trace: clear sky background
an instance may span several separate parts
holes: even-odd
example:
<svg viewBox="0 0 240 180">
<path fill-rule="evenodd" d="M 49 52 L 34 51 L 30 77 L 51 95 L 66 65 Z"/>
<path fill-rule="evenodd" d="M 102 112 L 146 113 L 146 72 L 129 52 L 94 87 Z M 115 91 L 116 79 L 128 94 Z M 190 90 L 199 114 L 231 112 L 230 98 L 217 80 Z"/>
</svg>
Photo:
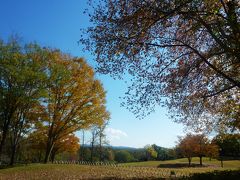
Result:
<svg viewBox="0 0 240 180">
<path fill-rule="evenodd" d="M 91 66 L 95 67 L 94 57 L 88 52 L 83 52 L 81 46 L 77 42 L 80 38 L 80 28 L 85 28 L 89 26 L 89 19 L 83 12 L 87 6 L 87 0 L 0 0 L 0 38 L 5 40 L 12 34 L 17 34 L 21 36 L 25 42 L 34 41 L 38 42 L 40 45 L 49 47 L 58 48 L 64 52 L 69 53 L 74 56 L 84 57 Z M 111 114 L 111 118 L 110 123 L 106 131 L 108 140 L 109 140 L 111 145 L 118 146 L 143 147 L 147 144 L 156 144 L 165 147 L 174 147 L 178 135 L 183 135 L 183 126 L 172 122 L 167 116 L 167 110 L 161 107 L 157 108 L 155 113 L 154 113 L 142 120 L 136 119 L 134 115 L 124 108 L 120 106 L 121 101 L 118 97 L 123 97 L 127 89 L 127 87 L 124 81 L 114 80 L 108 76 L 98 75 L 98 77 L 102 82 L 107 93 L 107 108 Z M 76 134 L 81 138 L 81 133 Z"/>
</svg>

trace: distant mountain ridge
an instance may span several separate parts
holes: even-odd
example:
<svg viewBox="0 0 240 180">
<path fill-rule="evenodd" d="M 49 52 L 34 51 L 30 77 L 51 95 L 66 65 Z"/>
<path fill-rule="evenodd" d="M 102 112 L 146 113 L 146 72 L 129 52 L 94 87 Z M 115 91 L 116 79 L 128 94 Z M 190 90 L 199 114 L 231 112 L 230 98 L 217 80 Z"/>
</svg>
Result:
<svg viewBox="0 0 240 180">
<path fill-rule="evenodd" d="M 106 146 L 116 150 L 134 150 L 141 149 L 143 148 L 139 148 L 124 146 Z"/>
<path fill-rule="evenodd" d="M 116 150 L 140 150 L 144 149 L 144 147 L 140 148 L 125 146 L 117 146 L 109 145 L 105 145 L 102 147 L 109 148 Z M 167 148 L 160 146 L 159 146 L 155 144 L 152 145 L 156 148 L 159 148 L 163 150 L 167 150 L 172 148 Z M 88 144 L 84 144 L 84 147 L 90 147 L 92 146 Z"/>
<path fill-rule="evenodd" d="M 118 146 L 106 145 L 102 147 L 109 148 L 116 150 L 138 150 L 143 149 L 145 148 L 140 148 L 125 146 Z M 88 144 L 84 144 L 84 147 L 92 147 Z"/>
</svg>

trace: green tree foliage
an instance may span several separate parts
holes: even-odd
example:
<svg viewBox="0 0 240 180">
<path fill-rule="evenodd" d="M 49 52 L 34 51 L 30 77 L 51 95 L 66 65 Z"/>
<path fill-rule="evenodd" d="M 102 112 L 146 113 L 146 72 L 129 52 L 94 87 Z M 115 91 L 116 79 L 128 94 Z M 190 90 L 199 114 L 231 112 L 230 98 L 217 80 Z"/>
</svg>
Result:
<svg viewBox="0 0 240 180">
<path fill-rule="evenodd" d="M 238 179 L 240 175 L 240 171 L 238 170 L 224 170 L 218 171 L 220 170 L 216 170 L 214 171 L 202 173 L 194 173 L 190 175 L 190 176 L 186 178 L 181 178 L 184 179 L 198 180 L 209 179 L 223 180 L 227 179 L 232 180 Z"/>
<path fill-rule="evenodd" d="M 175 159 L 177 158 L 176 155 L 175 149 L 171 149 L 158 146 L 154 144 L 152 146 L 157 153 L 156 161 L 157 160 L 166 160 Z"/>
<path fill-rule="evenodd" d="M 102 151 L 104 152 L 103 155 L 103 160 L 106 159 L 108 161 L 114 161 L 115 155 L 113 151 L 110 149 L 106 149 L 108 150 Z"/>
<path fill-rule="evenodd" d="M 85 147 L 81 146 L 79 152 L 79 156 L 82 162 L 83 161 L 91 161 L 91 151 L 89 147 Z"/>
<path fill-rule="evenodd" d="M 240 3 L 236 0 L 149 0 L 135 0 L 131 1 L 125 0 L 100 0 L 99 4 L 93 4 L 94 11 L 90 10 L 90 18 L 95 26 L 87 28 L 87 36 L 84 34 L 80 41 L 86 45 L 86 49 L 90 50 L 96 54 L 96 60 L 99 65 L 99 71 L 105 74 L 109 73 L 113 75 L 121 75 L 127 72 L 133 76 L 133 84 L 129 88 L 126 98 L 126 104 L 130 110 L 139 115 L 145 115 L 146 112 L 151 112 L 155 106 L 163 102 L 167 105 L 176 121 L 199 130 L 207 127 L 210 131 L 214 127 L 225 127 L 240 128 L 239 118 L 240 60 Z"/>
<path fill-rule="evenodd" d="M 213 140 L 213 142 L 217 144 L 221 149 L 221 156 L 225 156 L 230 158 L 231 157 L 237 159 L 240 157 L 240 135 L 238 134 L 218 134 Z"/>
<path fill-rule="evenodd" d="M 47 52 L 36 44 L 31 44 L 31 43 L 23 45 L 19 42 L 18 38 L 12 38 L 6 43 L 0 40 L 0 162 L 1 160 L 1 156 L 7 136 L 11 137 L 10 138 L 11 144 L 11 160 L 10 164 L 14 164 L 15 155 L 19 141 L 24 134 L 26 134 L 34 120 L 32 118 L 36 114 L 35 109 L 40 103 L 42 97 L 44 97 L 45 91 L 44 89 L 46 80 L 46 74 L 44 73 L 45 67 L 45 60 L 47 56 Z"/>
<path fill-rule="evenodd" d="M 101 153 L 100 155 L 99 151 L 100 152 L 99 146 L 95 146 L 94 149 L 95 150 L 93 154 L 91 152 L 91 146 L 86 146 L 86 144 L 83 148 L 81 145 L 79 152 L 79 159 L 82 161 L 91 161 L 91 158 L 93 162 L 94 161 L 109 162 L 109 161 L 113 162 L 115 157 L 115 153 L 113 149 L 110 147 L 106 146 L 102 146 Z"/>
<path fill-rule="evenodd" d="M 61 152 L 76 152 L 79 146 L 78 140 L 73 133 L 78 130 L 84 128 L 86 129 L 93 125 L 102 126 L 109 118 L 109 114 L 105 107 L 105 92 L 100 81 L 95 78 L 93 69 L 82 58 L 72 57 L 57 50 L 48 48 L 42 48 L 35 43 L 21 44 L 17 39 L 13 38 L 8 42 L 0 41 L 0 163 L 3 149 L 8 151 L 7 155 L 11 152 L 10 159 L 11 166 L 16 158 L 16 153 L 18 149 L 32 148 L 29 154 L 40 156 L 34 159 L 42 159 L 43 149 L 45 152 L 45 161 L 46 163 L 51 155 L 54 160 L 55 154 Z M 5 148 L 6 138 L 8 142 Z M 66 144 L 71 142 L 71 146 Z"/>
<path fill-rule="evenodd" d="M 146 154 L 145 150 L 141 148 L 142 149 L 137 149 L 133 151 L 132 152 L 133 158 L 134 156 L 134 161 L 146 161 L 147 160 L 146 155 Z"/>
<path fill-rule="evenodd" d="M 133 156 L 126 150 L 119 150 L 121 151 L 117 151 L 115 154 L 115 161 L 122 163 L 124 163 L 129 162 L 133 160 Z"/>
<path fill-rule="evenodd" d="M 154 148 L 154 147 L 150 145 L 146 145 L 144 148 L 146 153 L 146 159 L 149 160 L 155 160 L 156 159 L 158 154 Z"/>
</svg>

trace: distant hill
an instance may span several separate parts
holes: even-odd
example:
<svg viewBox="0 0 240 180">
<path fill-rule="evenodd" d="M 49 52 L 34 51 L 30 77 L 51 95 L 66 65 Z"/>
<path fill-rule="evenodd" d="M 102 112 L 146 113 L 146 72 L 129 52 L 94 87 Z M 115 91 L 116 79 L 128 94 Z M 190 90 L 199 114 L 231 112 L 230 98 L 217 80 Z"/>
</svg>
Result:
<svg viewBox="0 0 240 180">
<path fill-rule="evenodd" d="M 125 146 L 118 146 L 106 145 L 102 147 L 109 148 L 110 148 L 114 150 L 144 150 L 144 148 L 140 148 Z M 155 145 L 154 144 L 155 148 L 157 147 L 163 150 L 166 150 L 170 148 L 161 147 L 156 145 Z M 85 144 L 84 147 L 90 147 L 90 145 L 89 144 Z"/>
<path fill-rule="evenodd" d="M 139 148 L 124 146 L 116 146 L 106 145 L 102 147 L 109 148 L 110 148 L 114 150 L 127 150 L 131 151 L 138 150 L 142 150 L 145 148 Z M 84 147 L 88 148 L 91 147 L 89 144 L 85 144 Z"/>
<path fill-rule="evenodd" d="M 132 150 L 143 149 L 141 148 L 137 148 L 125 146 L 107 146 L 115 150 Z"/>
<path fill-rule="evenodd" d="M 139 148 L 124 146 L 116 146 L 106 145 L 102 147 L 110 148 L 116 150 L 137 150 L 142 149 L 144 148 Z M 92 147 L 88 144 L 84 144 L 84 147 Z"/>
</svg>

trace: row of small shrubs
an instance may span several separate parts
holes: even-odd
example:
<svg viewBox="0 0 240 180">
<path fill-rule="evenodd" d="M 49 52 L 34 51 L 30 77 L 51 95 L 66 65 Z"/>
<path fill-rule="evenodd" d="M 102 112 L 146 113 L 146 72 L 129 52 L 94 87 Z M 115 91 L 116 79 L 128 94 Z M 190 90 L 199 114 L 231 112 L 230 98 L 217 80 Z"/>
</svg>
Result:
<svg viewBox="0 0 240 180">
<path fill-rule="evenodd" d="M 187 177 L 180 178 L 180 179 L 185 180 L 239 180 L 240 178 L 240 169 L 238 170 L 229 170 L 219 171 L 215 171 L 203 173 L 195 173 Z"/>
</svg>

